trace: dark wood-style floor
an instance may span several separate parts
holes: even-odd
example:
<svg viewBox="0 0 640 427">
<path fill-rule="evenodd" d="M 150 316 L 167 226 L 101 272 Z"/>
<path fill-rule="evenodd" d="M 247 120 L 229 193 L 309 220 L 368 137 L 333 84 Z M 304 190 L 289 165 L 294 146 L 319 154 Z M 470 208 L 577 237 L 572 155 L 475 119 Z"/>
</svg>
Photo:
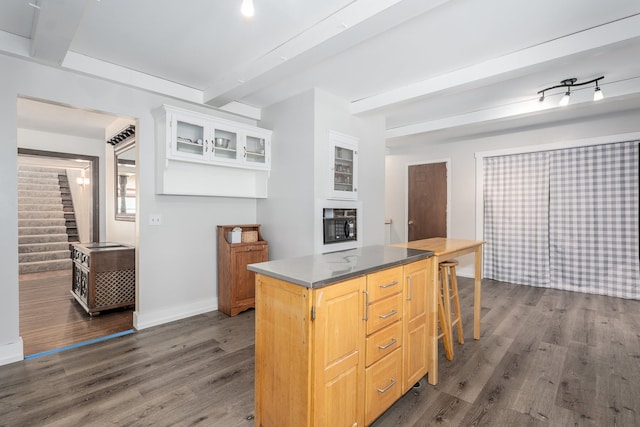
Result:
<svg viewBox="0 0 640 427">
<path fill-rule="evenodd" d="M 640 425 L 640 302 L 487 281 L 483 281 L 482 338 L 478 341 L 472 340 L 472 281 L 460 278 L 466 344 L 455 346 L 455 360 L 447 361 L 440 355 L 440 384 L 430 387 L 423 378 L 421 387 L 409 391 L 374 423 L 374 427 L 452 425 L 523 426 L 635 426 Z M 0 425 L 13 426 L 253 426 L 254 312 L 250 310 L 233 318 L 214 312 L 144 330 L 96 344 L 0 367 Z"/>
<path fill-rule="evenodd" d="M 19 286 L 20 334 L 23 339 L 24 347 L 24 354 L 28 356 L 38 353 L 51 350 L 132 329 L 133 325 L 132 309 L 107 311 L 97 316 L 90 317 L 70 294 L 71 284 L 71 269 L 57 271 L 19 275 Z"/>
</svg>

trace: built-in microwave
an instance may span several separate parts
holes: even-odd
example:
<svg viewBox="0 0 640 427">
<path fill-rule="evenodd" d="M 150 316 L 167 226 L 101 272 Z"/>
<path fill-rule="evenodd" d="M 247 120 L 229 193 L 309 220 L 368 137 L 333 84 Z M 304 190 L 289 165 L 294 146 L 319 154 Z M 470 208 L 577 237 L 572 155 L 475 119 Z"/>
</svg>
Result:
<svg viewBox="0 0 640 427">
<path fill-rule="evenodd" d="M 323 208 L 323 240 L 324 244 L 338 243 L 348 241 L 357 241 L 357 209 L 347 208 Z"/>
</svg>

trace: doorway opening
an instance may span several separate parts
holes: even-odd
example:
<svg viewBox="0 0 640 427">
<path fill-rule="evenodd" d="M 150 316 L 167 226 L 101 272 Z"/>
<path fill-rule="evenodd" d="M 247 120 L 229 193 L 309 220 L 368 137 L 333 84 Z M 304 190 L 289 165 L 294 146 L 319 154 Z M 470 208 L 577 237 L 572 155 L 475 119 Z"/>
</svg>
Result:
<svg viewBox="0 0 640 427">
<path fill-rule="evenodd" d="M 115 179 L 109 166 L 113 161 L 113 148 L 105 143 L 110 123 L 128 119 L 104 113 L 84 110 L 33 99 L 18 98 L 18 140 L 17 155 L 18 171 L 19 261 L 19 324 L 25 358 L 30 358 L 127 332 L 133 329 L 133 306 L 104 311 L 92 317 L 72 296 L 73 277 L 72 244 L 77 243 L 99 242 L 110 238 L 101 219 L 114 222 L 104 214 L 114 202 L 107 181 Z M 133 242 L 137 231 L 133 221 L 129 233 Z M 106 173 L 100 173 L 101 165 L 105 166 Z M 41 249 L 52 250 L 48 253 L 41 253 Z"/>
</svg>

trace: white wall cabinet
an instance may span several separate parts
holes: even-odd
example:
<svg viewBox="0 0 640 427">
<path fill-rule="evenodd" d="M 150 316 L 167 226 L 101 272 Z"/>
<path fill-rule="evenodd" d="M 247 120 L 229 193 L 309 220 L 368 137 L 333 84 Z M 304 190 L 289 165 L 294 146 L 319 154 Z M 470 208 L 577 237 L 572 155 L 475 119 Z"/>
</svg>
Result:
<svg viewBox="0 0 640 427">
<path fill-rule="evenodd" d="M 157 163 L 157 194 L 168 194 L 203 195 L 238 197 L 267 197 L 267 182 L 271 165 L 271 131 L 253 126 L 175 107 L 165 105 L 156 113 L 156 129 L 158 142 Z"/>
<path fill-rule="evenodd" d="M 271 131 L 239 123 L 232 122 L 221 119 L 210 118 L 196 113 L 187 113 L 165 106 L 168 140 L 168 151 L 171 158 L 180 159 L 231 166 L 261 169 L 270 169 L 270 155 Z"/>
<path fill-rule="evenodd" d="M 336 132 L 331 131 L 329 136 L 330 142 L 330 177 L 328 198 L 340 200 L 357 200 L 358 174 L 358 139 L 354 137 Z"/>
</svg>

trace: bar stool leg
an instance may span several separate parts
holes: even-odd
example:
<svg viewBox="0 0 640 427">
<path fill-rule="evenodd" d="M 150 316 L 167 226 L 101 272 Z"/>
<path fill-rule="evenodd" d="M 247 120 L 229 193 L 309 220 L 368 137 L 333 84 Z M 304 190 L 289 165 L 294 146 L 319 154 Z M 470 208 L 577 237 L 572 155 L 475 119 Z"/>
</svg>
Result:
<svg viewBox="0 0 640 427">
<path fill-rule="evenodd" d="M 450 299 L 449 287 L 446 267 L 441 266 L 439 270 L 440 274 L 440 293 L 439 304 L 442 308 L 439 307 L 439 313 L 441 312 L 440 319 L 441 317 L 440 323 L 442 332 L 444 349 L 445 349 L 445 356 L 447 360 L 453 360 L 454 355 L 452 337 L 451 322 Z"/>
<path fill-rule="evenodd" d="M 449 266 L 451 279 L 451 298 L 453 299 L 454 307 L 454 314 L 455 320 L 451 323 L 452 327 L 455 325 L 457 326 L 457 335 L 459 344 L 464 344 L 464 340 L 462 324 L 461 319 L 461 314 L 458 291 L 456 272 L 456 266 L 454 265 Z"/>
</svg>

